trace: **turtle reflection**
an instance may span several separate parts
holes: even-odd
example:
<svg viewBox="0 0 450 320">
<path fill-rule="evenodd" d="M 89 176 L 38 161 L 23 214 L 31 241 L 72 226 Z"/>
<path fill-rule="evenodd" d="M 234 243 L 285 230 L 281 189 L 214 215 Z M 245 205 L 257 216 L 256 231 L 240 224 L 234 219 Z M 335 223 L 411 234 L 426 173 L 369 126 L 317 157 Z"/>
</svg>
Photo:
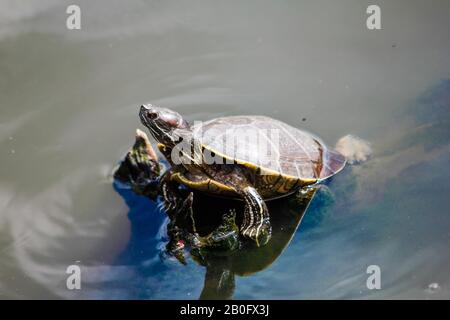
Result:
<svg viewBox="0 0 450 320">
<path fill-rule="evenodd" d="M 316 188 L 307 188 L 286 199 L 277 201 L 273 201 L 268 204 L 273 215 L 273 230 L 271 242 L 262 247 L 258 247 L 248 241 L 240 242 L 238 248 L 231 250 L 225 246 L 195 246 L 191 248 L 190 253 L 194 260 L 201 265 L 206 267 L 206 272 L 203 290 L 199 299 L 227 299 L 232 298 L 235 287 L 235 276 L 249 276 L 267 268 L 278 258 L 289 243 L 295 233 L 308 206 L 316 192 Z M 235 201 L 230 204 L 230 200 L 223 200 L 195 194 L 195 198 L 200 201 L 194 201 L 193 212 L 196 230 L 202 239 L 211 237 L 216 233 L 222 234 L 224 238 L 234 238 L 232 233 L 236 223 L 229 218 L 235 216 L 231 213 L 236 212 L 236 220 L 242 219 L 243 204 Z M 225 212 L 221 222 L 217 221 L 222 217 L 222 212 Z M 234 243 L 234 239 L 229 242 Z M 213 215 L 211 210 L 215 211 Z"/>
</svg>

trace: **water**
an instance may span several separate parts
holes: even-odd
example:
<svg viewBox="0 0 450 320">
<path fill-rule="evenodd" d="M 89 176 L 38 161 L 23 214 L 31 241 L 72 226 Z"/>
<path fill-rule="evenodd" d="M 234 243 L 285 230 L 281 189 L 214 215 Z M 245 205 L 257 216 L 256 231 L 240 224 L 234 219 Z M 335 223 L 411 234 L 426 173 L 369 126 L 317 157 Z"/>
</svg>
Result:
<svg viewBox="0 0 450 320">
<path fill-rule="evenodd" d="M 370 141 L 375 154 L 363 165 L 349 167 L 330 182 L 331 200 L 315 197 L 287 248 L 265 269 L 247 276 L 235 275 L 235 299 L 271 298 L 284 299 L 333 298 L 450 298 L 450 242 L 449 195 L 450 9 L 449 1 L 378 1 L 382 9 L 382 31 L 369 31 L 365 27 L 367 1 L 292 1 L 280 4 L 273 1 L 182 2 L 160 1 L 78 1 L 82 9 L 82 30 L 72 31 L 65 29 L 66 1 L 0 1 L 0 6 L 0 144 L 1 150 L 0 187 L 0 298 L 157 298 L 198 299 L 203 288 L 206 269 L 190 259 L 186 267 L 160 256 L 165 237 L 163 216 L 150 201 L 113 187 L 111 171 L 132 143 L 135 127 L 141 127 L 137 116 L 138 106 L 145 101 L 175 109 L 191 121 L 236 114 L 264 114 L 316 133 L 331 146 L 348 133 Z M 66 290 L 67 265 L 80 265 L 82 273 L 82 290 Z M 378 264 L 382 273 L 382 290 L 366 289 L 366 267 Z"/>
</svg>

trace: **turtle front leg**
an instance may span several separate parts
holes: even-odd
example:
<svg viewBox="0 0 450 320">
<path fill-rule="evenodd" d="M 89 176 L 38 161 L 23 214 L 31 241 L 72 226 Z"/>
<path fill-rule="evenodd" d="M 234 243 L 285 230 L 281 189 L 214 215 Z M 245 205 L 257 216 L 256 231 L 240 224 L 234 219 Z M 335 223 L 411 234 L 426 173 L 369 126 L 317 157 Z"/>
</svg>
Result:
<svg viewBox="0 0 450 320">
<path fill-rule="evenodd" d="M 251 187 L 246 187 L 241 192 L 245 202 L 244 217 L 241 227 L 241 234 L 255 241 L 257 246 L 263 246 L 270 240 L 272 231 L 267 207 L 264 201 L 255 188 Z"/>
<path fill-rule="evenodd" d="M 192 215 L 193 196 L 193 192 L 186 193 L 180 190 L 178 183 L 171 180 L 171 171 L 167 171 L 161 178 L 160 187 L 160 193 L 163 197 L 165 210 L 171 219 L 174 219 L 182 213 Z"/>
<path fill-rule="evenodd" d="M 163 204 L 170 221 L 167 227 L 167 232 L 169 239 L 169 241 L 166 246 L 166 252 L 170 255 L 174 256 L 178 261 L 185 265 L 186 261 L 184 254 L 184 249 L 186 244 L 186 240 L 190 235 L 185 227 L 186 221 L 188 218 L 192 219 L 193 228 L 195 233 L 195 225 L 193 221 L 193 193 L 191 192 L 187 194 L 187 195 L 180 190 L 178 184 L 171 181 L 170 176 L 171 172 L 167 172 L 161 179 L 160 188 L 160 192 L 163 198 Z"/>
</svg>

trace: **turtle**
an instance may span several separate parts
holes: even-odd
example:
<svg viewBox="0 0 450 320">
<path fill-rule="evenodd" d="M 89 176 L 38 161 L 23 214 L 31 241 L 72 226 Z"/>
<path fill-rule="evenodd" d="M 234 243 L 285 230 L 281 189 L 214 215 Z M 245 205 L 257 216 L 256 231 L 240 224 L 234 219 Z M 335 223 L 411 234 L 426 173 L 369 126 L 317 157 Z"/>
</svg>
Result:
<svg viewBox="0 0 450 320">
<path fill-rule="evenodd" d="M 240 227 L 240 232 L 243 236 L 252 240 L 259 246 L 265 245 L 270 240 L 271 232 L 270 216 L 265 202 L 292 194 L 301 188 L 314 185 L 327 179 L 339 172 L 345 167 L 347 161 L 344 155 L 326 146 L 320 138 L 308 132 L 267 116 L 257 115 L 247 115 L 220 117 L 203 122 L 197 122 L 191 125 L 177 111 L 149 104 L 141 104 L 139 111 L 140 120 L 157 142 L 159 150 L 172 167 L 164 174 L 166 188 L 171 185 L 180 185 L 216 196 L 244 200 L 244 217 Z M 167 195 L 170 189 L 163 189 L 163 194 Z"/>
<path fill-rule="evenodd" d="M 193 261 L 206 268 L 204 284 L 200 299 L 232 299 L 235 287 L 235 276 L 248 276 L 266 268 L 276 260 L 289 243 L 298 227 L 307 208 L 318 190 L 328 189 L 315 186 L 301 189 L 287 201 L 275 201 L 269 204 L 271 212 L 275 213 L 272 218 L 273 232 L 270 243 L 261 247 L 254 247 L 250 243 L 242 241 L 237 224 L 237 216 L 241 217 L 244 210 L 244 203 L 211 197 L 206 194 L 196 194 L 196 202 L 193 201 L 193 192 L 176 188 L 169 190 L 164 187 L 168 182 L 162 173 L 165 167 L 164 163 L 159 161 L 146 134 L 137 128 L 134 144 L 114 172 L 115 189 L 126 199 L 124 191 L 131 189 L 133 193 L 148 198 L 159 207 L 164 207 L 168 216 L 167 227 L 166 249 L 160 252 L 162 258 L 173 257 L 184 265 L 188 264 L 185 253 L 189 253 Z M 130 201 L 130 208 L 140 202 Z M 168 193 L 163 196 L 163 189 Z M 213 207 L 215 212 L 210 212 Z"/>
</svg>

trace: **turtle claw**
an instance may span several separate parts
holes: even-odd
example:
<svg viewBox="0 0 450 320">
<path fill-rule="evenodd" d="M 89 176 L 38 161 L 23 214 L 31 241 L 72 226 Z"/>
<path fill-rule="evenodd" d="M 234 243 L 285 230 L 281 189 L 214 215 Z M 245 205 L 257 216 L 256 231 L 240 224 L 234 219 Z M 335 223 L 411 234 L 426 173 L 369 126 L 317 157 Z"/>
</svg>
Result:
<svg viewBox="0 0 450 320">
<path fill-rule="evenodd" d="M 166 249 L 167 254 L 173 257 L 183 265 L 187 265 L 186 256 L 185 258 L 184 249 L 184 242 L 183 244 L 179 244 L 179 247 L 177 248 L 170 249 Z"/>
<path fill-rule="evenodd" d="M 269 219 L 265 219 L 261 221 L 259 225 L 255 225 L 243 228 L 240 233 L 244 236 L 254 241 L 258 247 L 266 245 L 270 239 L 272 231 L 271 226 Z"/>
</svg>

